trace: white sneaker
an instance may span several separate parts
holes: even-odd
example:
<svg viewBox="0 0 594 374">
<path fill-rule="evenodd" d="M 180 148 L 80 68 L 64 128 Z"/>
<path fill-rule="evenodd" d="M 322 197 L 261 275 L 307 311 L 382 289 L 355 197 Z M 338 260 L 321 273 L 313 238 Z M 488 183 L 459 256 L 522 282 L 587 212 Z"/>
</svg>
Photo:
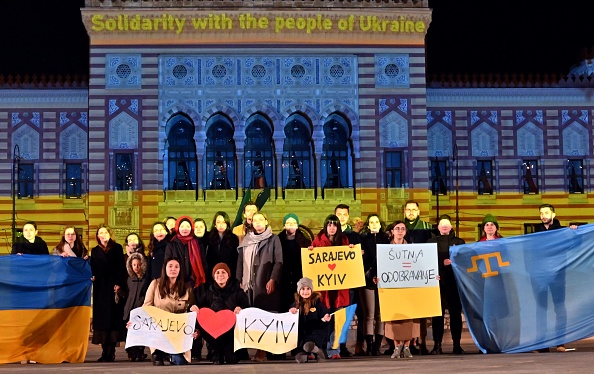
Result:
<svg viewBox="0 0 594 374">
<path fill-rule="evenodd" d="M 410 351 L 409 347 L 404 347 L 403 351 L 402 352 L 402 357 L 405 358 L 412 358 L 413 356 Z"/>
<path fill-rule="evenodd" d="M 400 346 L 396 346 L 393 353 L 390 357 L 393 359 L 396 358 L 400 358 L 401 354 L 401 350 Z"/>
</svg>

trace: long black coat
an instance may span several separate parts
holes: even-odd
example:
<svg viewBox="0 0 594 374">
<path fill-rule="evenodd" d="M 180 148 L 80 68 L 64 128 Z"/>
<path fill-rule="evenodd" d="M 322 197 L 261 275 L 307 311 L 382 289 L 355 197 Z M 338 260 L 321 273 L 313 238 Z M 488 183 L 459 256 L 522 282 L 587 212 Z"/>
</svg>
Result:
<svg viewBox="0 0 594 374">
<path fill-rule="evenodd" d="M 294 302 L 294 294 L 297 290 L 297 283 L 302 277 L 302 271 L 301 248 L 308 248 L 311 244 L 311 240 L 307 239 L 303 233 L 299 230 L 296 231 L 294 240 L 288 240 L 286 231 L 284 229 L 278 236 L 281 243 L 283 258 L 283 266 L 280 285 L 281 291 L 281 312 L 287 311 Z"/>
<path fill-rule="evenodd" d="M 361 236 L 361 247 L 364 252 L 363 255 L 363 262 L 366 284 L 366 289 L 376 289 L 377 285 L 373 282 L 373 278 L 377 276 L 377 244 L 389 244 L 389 240 L 387 234 L 381 230 L 376 234 L 369 232 Z"/>
<path fill-rule="evenodd" d="M 195 288 L 195 295 L 196 305 L 200 308 L 206 307 L 211 309 L 216 312 L 223 310 L 229 310 L 233 311 L 238 306 L 243 309 L 249 307 L 249 302 L 246 294 L 239 286 L 237 280 L 233 278 L 229 278 L 226 286 L 222 288 L 215 283 L 203 288 Z"/>
<path fill-rule="evenodd" d="M 169 240 L 166 238 L 159 242 L 155 241 L 153 250 L 151 255 L 148 256 L 148 276 L 150 280 L 157 279 L 160 277 L 162 270 L 165 257 L 165 251 Z"/>
<path fill-rule="evenodd" d="M 126 279 L 127 275 L 122 245 L 112 242 L 110 250 L 106 252 L 98 245 L 91 250 L 91 258 L 90 263 L 94 279 L 93 286 L 93 344 L 100 344 L 120 341 L 125 327 L 123 319 L 123 311 L 125 302 L 124 298 L 116 304 L 115 299 L 114 286 L 118 285 L 122 290 L 126 290 Z"/>
<path fill-rule="evenodd" d="M 208 235 L 208 247 L 206 252 L 207 266 L 205 269 L 209 283 L 213 283 L 212 270 L 216 264 L 223 262 L 229 267 L 231 274 L 229 274 L 230 278 L 235 278 L 237 264 L 239 239 L 231 230 L 227 230 L 221 239 L 215 227 Z"/>
</svg>

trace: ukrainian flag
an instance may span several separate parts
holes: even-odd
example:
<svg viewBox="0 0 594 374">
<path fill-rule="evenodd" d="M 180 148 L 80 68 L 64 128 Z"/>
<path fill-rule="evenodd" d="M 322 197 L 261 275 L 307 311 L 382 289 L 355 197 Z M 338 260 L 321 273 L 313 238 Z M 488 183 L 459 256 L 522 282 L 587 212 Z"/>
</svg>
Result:
<svg viewBox="0 0 594 374">
<path fill-rule="evenodd" d="M 25 360 L 32 360 L 41 363 L 84 362 L 88 344 L 91 310 L 90 303 L 92 282 L 89 262 L 79 258 L 64 258 L 60 256 L 40 255 L 12 255 L 0 257 L 0 363 L 7 363 Z"/>
<path fill-rule="evenodd" d="M 332 348 L 337 349 L 339 345 L 347 342 L 348 330 L 354 318 L 356 308 L 358 304 L 354 304 L 347 307 L 343 308 L 339 310 L 334 313 L 334 329 L 335 333 Z"/>
</svg>

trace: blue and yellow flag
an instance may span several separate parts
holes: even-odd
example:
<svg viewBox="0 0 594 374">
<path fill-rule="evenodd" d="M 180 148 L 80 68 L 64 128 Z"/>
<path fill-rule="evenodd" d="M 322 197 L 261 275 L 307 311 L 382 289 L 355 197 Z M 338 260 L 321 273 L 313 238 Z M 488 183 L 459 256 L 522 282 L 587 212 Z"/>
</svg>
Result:
<svg viewBox="0 0 594 374">
<path fill-rule="evenodd" d="M 339 345 L 347 342 L 348 330 L 352 322 L 354 317 L 357 304 L 354 304 L 347 307 L 343 308 L 339 310 L 334 313 L 334 332 L 335 330 L 334 340 L 332 346 L 333 349 L 337 349 Z"/>
<path fill-rule="evenodd" d="M 90 327 L 91 271 L 88 261 L 78 258 L 64 258 L 60 256 L 38 255 L 11 255 L 0 257 L 0 363 L 17 362 L 23 360 L 32 360 L 42 363 L 84 362 L 88 344 Z"/>
<path fill-rule="evenodd" d="M 588 291 L 594 288 L 594 225 L 584 225 L 575 230 L 568 228 L 520 236 L 450 247 L 450 255 L 468 327 L 475 342 L 483 353 L 498 352 L 508 353 L 523 352 L 564 344 L 594 335 L 594 294 Z"/>
</svg>

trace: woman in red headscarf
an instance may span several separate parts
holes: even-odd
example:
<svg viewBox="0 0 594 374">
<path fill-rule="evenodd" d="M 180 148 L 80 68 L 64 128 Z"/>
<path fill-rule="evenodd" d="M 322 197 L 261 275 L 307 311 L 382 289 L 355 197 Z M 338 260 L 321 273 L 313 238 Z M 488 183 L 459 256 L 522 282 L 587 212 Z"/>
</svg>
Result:
<svg viewBox="0 0 594 374">
<path fill-rule="evenodd" d="M 175 227 L 175 234 L 167 246 L 165 252 L 165 258 L 174 257 L 180 259 L 180 263 L 181 269 L 184 273 L 184 279 L 189 280 L 193 287 L 198 287 L 205 283 L 207 271 L 206 267 L 206 249 L 201 246 L 199 240 L 194 234 L 194 223 L 190 217 L 186 216 L 182 216 L 177 219 Z"/>
</svg>

